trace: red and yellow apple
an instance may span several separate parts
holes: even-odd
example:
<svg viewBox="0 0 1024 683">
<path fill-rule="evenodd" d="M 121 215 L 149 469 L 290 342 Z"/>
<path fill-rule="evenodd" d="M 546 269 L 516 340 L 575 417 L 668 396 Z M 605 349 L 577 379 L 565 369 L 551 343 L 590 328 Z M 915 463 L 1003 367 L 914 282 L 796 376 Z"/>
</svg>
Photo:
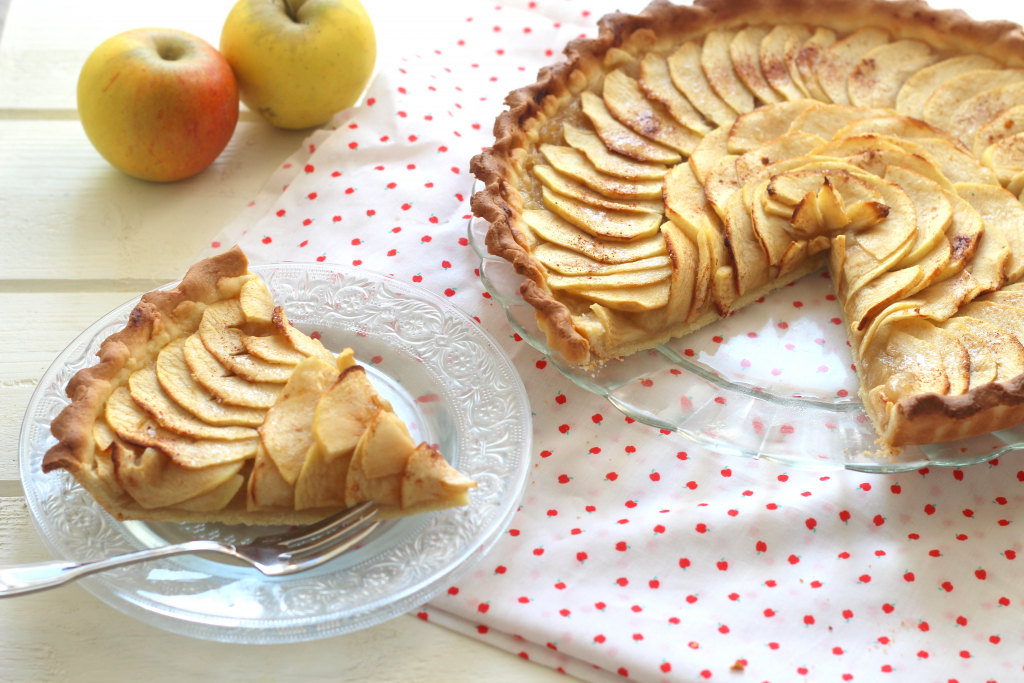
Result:
<svg viewBox="0 0 1024 683">
<path fill-rule="evenodd" d="M 238 80 L 242 102 L 277 127 L 292 129 L 309 128 L 327 123 L 335 113 L 353 105 L 365 88 L 372 74 L 376 56 L 375 34 L 368 14 L 358 0 L 239 0 L 227 17 L 221 36 L 220 50 L 232 67 Z"/>
<path fill-rule="evenodd" d="M 134 177 L 154 181 L 174 181 L 189 177 L 208 167 L 227 145 L 236 126 L 239 108 L 237 84 L 230 66 L 212 46 L 196 36 L 177 30 L 151 28 L 125 32 L 106 40 L 87 59 L 78 80 L 77 99 L 81 122 L 89 139 L 102 156 L 115 167 Z"/>
</svg>

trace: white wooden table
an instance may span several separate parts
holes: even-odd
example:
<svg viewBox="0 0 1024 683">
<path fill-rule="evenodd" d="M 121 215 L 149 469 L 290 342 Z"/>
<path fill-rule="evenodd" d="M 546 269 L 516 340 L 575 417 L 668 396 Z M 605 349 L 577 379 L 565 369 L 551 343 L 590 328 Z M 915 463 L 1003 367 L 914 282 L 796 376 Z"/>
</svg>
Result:
<svg viewBox="0 0 1024 683">
<path fill-rule="evenodd" d="M 0 566 L 51 559 L 35 532 L 22 497 L 17 460 L 17 441 L 24 410 L 37 381 L 56 355 L 90 323 L 134 296 L 180 276 L 203 246 L 256 195 L 273 169 L 303 142 L 304 133 L 278 131 L 244 110 L 231 143 L 212 167 L 193 179 L 166 185 L 139 182 L 113 169 L 92 149 L 78 121 L 74 94 L 79 71 L 89 53 L 103 40 L 121 31 L 148 26 L 174 27 L 199 35 L 215 46 L 232 0 L 177 0 L 170 2 L 103 0 L 84 4 L 70 0 L 13 0 L 0 43 Z M 256 683 L 276 681 L 543 681 L 565 679 L 545 668 L 407 615 L 354 634 L 304 644 L 256 647 L 202 642 L 167 633 L 131 619 L 100 602 L 78 585 L 0 602 L 0 681 L 113 681 L 250 680 Z M 430 30 L 429 3 L 364 0 L 377 28 L 379 55 L 389 55 Z"/>
</svg>

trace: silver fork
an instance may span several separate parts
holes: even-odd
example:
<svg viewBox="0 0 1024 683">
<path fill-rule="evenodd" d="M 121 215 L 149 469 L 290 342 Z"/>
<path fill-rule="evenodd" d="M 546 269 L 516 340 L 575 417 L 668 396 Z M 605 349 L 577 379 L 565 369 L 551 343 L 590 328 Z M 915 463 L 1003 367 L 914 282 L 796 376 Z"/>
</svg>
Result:
<svg viewBox="0 0 1024 683">
<path fill-rule="evenodd" d="M 87 575 L 131 564 L 183 554 L 212 552 L 230 556 L 247 562 L 267 576 L 284 576 L 317 567 L 337 557 L 359 543 L 377 528 L 381 520 L 373 520 L 378 511 L 374 501 L 344 510 L 317 523 L 300 527 L 286 533 L 260 537 L 247 544 L 231 544 L 208 540 L 196 540 L 144 550 L 86 563 L 55 561 L 0 568 L 0 598 L 31 593 L 63 585 Z"/>
</svg>

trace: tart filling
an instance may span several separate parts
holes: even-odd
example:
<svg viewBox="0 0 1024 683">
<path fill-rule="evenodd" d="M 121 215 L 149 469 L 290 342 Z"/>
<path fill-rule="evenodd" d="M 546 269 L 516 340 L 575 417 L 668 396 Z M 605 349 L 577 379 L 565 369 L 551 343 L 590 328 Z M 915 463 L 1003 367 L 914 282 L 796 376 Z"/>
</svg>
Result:
<svg viewBox="0 0 1024 683">
<path fill-rule="evenodd" d="M 99 364 L 79 372 L 67 385 L 72 402 L 54 421 L 51 428 L 58 442 L 43 458 L 43 471 L 66 469 L 117 519 L 265 524 L 309 523 L 372 498 L 380 505 L 380 517 L 395 517 L 468 504 L 468 491 L 477 484 L 454 470 L 432 446 L 415 443 L 404 423 L 374 388 L 348 348 L 336 357 L 319 342 L 293 327 L 260 278 L 248 271 L 245 255 L 237 248 L 195 265 L 175 290 L 146 294 L 133 312 L 127 327 L 101 344 Z"/>
<path fill-rule="evenodd" d="M 861 398 L 886 447 L 958 439 L 1024 421 L 1023 367 L 1017 361 L 1024 328 L 1016 284 L 1024 275 L 1024 124 L 1024 33 L 1007 22 L 974 22 L 960 12 L 934 11 L 922 2 L 730 2 L 710 0 L 687 8 L 654 1 L 641 15 L 608 15 L 596 40 L 576 40 L 566 48 L 567 62 L 543 71 L 537 84 L 511 93 L 495 127 L 496 144 L 473 160 L 473 170 L 487 188 L 474 197 L 474 212 L 491 222 L 487 245 L 527 278 L 521 287 L 552 347 L 578 365 L 618 358 L 691 332 L 824 265 L 830 270 L 861 379 Z"/>
</svg>

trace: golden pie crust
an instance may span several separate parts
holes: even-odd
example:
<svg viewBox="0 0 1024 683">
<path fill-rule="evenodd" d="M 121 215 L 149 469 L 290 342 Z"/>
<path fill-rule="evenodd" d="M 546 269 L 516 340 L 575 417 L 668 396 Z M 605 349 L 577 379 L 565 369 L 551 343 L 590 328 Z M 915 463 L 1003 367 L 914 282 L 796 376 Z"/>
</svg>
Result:
<svg viewBox="0 0 1024 683">
<path fill-rule="evenodd" d="M 42 471 L 67 470 L 111 514 L 121 520 L 271 524 L 302 524 L 316 521 L 340 509 L 374 498 L 384 519 L 468 504 L 467 492 L 477 484 L 452 469 L 431 446 L 416 444 L 387 401 L 379 396 L 348 348 L 337 358 L 318 341 L 293 328 L 259 277 L 249 271 L 246 257 L 237 247 L 194 265 L 175 289 L 146 293 L 131 314 L 127 326 L 101 343 L 98 364 L 75 373 L 66 390 L 71 402 L 50 425 L 57 442 L 43 457 Z"/>
<path fill-rule="evenodd" d="M 844 273 L 846 265 L 836 241 L 815 256 L 807 256 L 781 274 L 768 268 L 772 275 L 741 292 L 733 291 L 723 308 L 718 300 L 701 315 L 667 317 L 661 325 L 652 325 L 644 331 L 615 336 L 615 330 L 630 327 L 614 320 L 629 320 L 629 315 L 617 317 L 615 310 L 637 311 L 657 305 L 629 303 L 623 308 L 621 297 L 604 300 L 607 291 L 593 292 L 577 284 L 575 292 L 588 291 L 591 298 L 575 296 L 552 287 L 552 279 L 560 276 L 542 262 L 536 246 L 545 242 L 524 218 L 539 207 L 555 211 L 557 190 L 541 202 L 542 183 L 546 194 L 553 185 L 533 169 L 550 162 L 556 169 L 576 173 L 549 147 L 545 153 L 542 145 L 566 145 L 565 122 L 581 127 L 587 134 L 596 132 L 612 148 L 590 115 L 580 113 L 581 104 L 587 106 L 585 93 L 600 94 L 611 86 L 626 94 L 633 79 L 608 76 L 623 66 L 626 73 L 649 54 L 678 56 L 680 70 L 691 55 L 682 54 L 685 43 L 701 43 L 710 32 L 715 36 L 715 46 L 705 40 L 704 50 L 722 52 L 722 33 L 763 27 L 767 33 L 780 26 L 795 27 L 790 33 L 801 49 L 784 53 L 782 39 L 762 50 L 777 50 L 781 73 L 758 69 L 759 74 L 739 76 L 766 79 L 764 95 L 750 86 L 757 103 L 754 113 L 764 108 L 809 107 L 797 98 L 822 99 L 828 81 L 802 83 L 801 74 L 813 73 L 813 65 L 833 45 L 862 30 L 858 37 L 867 45 L 858 55 L 857 60 L 870 49 L 883 45 L 876 60 L 854 61 L 858 73 L 849 83 L 862 108 L 874 106 L 879 117 L 887 116 L 883 108 L 897 109 L 893 104 L 902 84 L 917 73 L 958 56 L 972 56 L 958 65 L 962 72 L 1004 70 L 1004 74 L 990 74 L 993 88 L 1014 83 L 1020 75 L 1015 70 L 1024 68 L 1024 33 L 1019 25 L 1003 21 L 977 22 L 960 11 L 935 10 L 920 1 L 844 0 L 813 1 L 809 0 L 698 0 L 691 6 L 678 6 L 657 0 L 636 16 L 616 12 L 601 19 L 597 39 L 574 39 L 565 49 L 566 61 L 541 70 L 535 83 L 509 93 L 505 101 L 509 108 L 498 117 L 494 127 L 495 145 L 473 158 L 471 169 L 485 188 L 472 197 L 473 212 L 491 223 L 486 240 L 489 252 L 510 262 L 525 279 L 520 288 L 523 299 L 535 307 L 540 328 L 546 334 L 549 345 L 571 362 L 586 366 L 651 347 L 690 332 L 829 262 L 833 272 Z M 999 282 L 993 286 L 963 285 L 978 270 L 971 260 L 983 238 L 980 230 L 970 238 L 950 232 L 948 217 L 942 230 L 950 242 L 950 253 L 956 267 L 935 268 L 925 281 L 919 275 L 914 282 L 924 287 L 926 282 L 936 286 L 944 281 L 948 289 L 959 287 L 972 293 L 954 303 L 952 312 L 937 313 L 927 304 L 908 304 L 909 310 L 940 327 L 939 340 L 923 341 L 931 332 L 921 333 L 903 349 L 928 348 L 941 367 L 942 352 L 951 337 L 976 360 L 974 380 L 966 390 L 963 367 L 947 374 L 957 394 L 952 396 L 948 380 L 929 381 L 926 370 L 914 365 L 913 372 L 893 365 L 899 352 L 893 335 L 911 335 L 913 324 L 897 315 L 902 300 L 910 301 L 916 291 L 905 268 L 899 277 L 893 274 L 901 260 L 898 256 L 883 275 L 894 275 L 884 291 L 898 294 L 873 300 L 871 291 L 863 283 L 874 284 L 875 280 L 865 280 L 854 287 L 844 313 L 848 329 L 852 329 L 854 360 L 862 371 L 862 399 L 878 431 L 883 450 L 902 446 L 955 440 L 1014 426 L 1024 419 L 1024 369 L 982 380 L 988 370 L 978 358 L 992 365 L 992 356 L 978 355 L 977 339 L 959 328 L 955 334 L 947 328 L 949 319 L 978 296 L 973 313 L 989 315 L 1015 305 L 1015 294 L 1005 294 L 1002 299 L 993 299 L 1022 277 L 1018 265 L 1024 253 L 1013 247 L 1018 238 L 1014 233 L 1008 237 L 1010 256 L 1000 256 Z M 691 99 L 704 118 L 693 122 L 685 121 L 684 101 L 674 110 L 672 98 L 658 98 L 651 107 L 658 115 L 645 115 L 629 109 L 627 99 L 612 116 L 661 146 L 660 152 L 679 150 L 684 166 L 691 150 L 685 137 L 666 135 L 680 132 L 665 124 L 666 114 L 671 113 L 667 120 L 704 136 L 721 127 L 730 127 L 733 134 L 737 129 L 730 119 L 744 120 L 745 99 L 750 93 L 720 89 L 715 92 L 736 111 L 697 106 L 698 90 Z M 941 163 L 914 146 L 920 137 L 941 138 L 966 153 L 972 146 L 958 142 L 946 129 L 922 125 L 908 132 L 899 153 L 908 159 L 898 165 L 914 167 L 912 173 L 901 176 L 902 168 L 895 171 L 895 180 L 885 181 L 912 195 L 906 184 L 899 185 L 899 177 L 917 183 L 918 173 L 928 173 L 927 164 L 919 167 L 911 157 Z M 992 167 L 1001 184 L 1018 194 L 1024 187 L 1024 176 L 1011 166 L 1009 171 L 999 166 L 999 159 L 1024 155 L 1005 140 L 1000 144 L 975 143 L 974 151 L 987 166 L 977 165 L 985 173 Z M 988 131 L 997 125 L 1014 135 L 1024 128 L 1024 87 L 1020 85 L 1021 101 L 1008 104 L 995 98 L 986 104 L 992 108 L 991 121 L 949 120 L 952 131 L 966 125 L 972 131 L 989 123 Z M 869 209 L 877 209 L 877 214 L 866 219 L 887 225 L 896 223 L 887 214 L 897 211 L 901 194 L 890 194 L 887 200 L 863 201 L 858 216 L 864 216 Z M 865 376 L 877 358 L 884 358 L 890 369 L 877 371 L 890 383 L 867 387 Z M 602 191 L 603 187 L 578 174 L 572 177 L 604 195 L 595 199 L 603 206 L 623 195 Z M 944 192 L 958 194 L 979 206 L 969 188 L 955 189 L 946 177 L 936 177 Z M 1017 326 L 1015 313 L 1009 312 L 1005 325 L 1024 342 L 1024 325 Z M 933 243 L 905 246 L 905 252 L 919 257 Z M 773 202 L 773 189 L 761 188 L 762 195 L 754 195 L 767 207 Z M 869 129 L 868 136 L 894 136 L 900 138 L 900 131 Z M 654 287 L 636 279 L 637 289 L 646 298 Z M 936 211 L 967 211 L 955 197 L 950 202 L 952 209 L 941 208 Z M 668 253 L 678 270 L 678 252 L 669 245 Z M 556 212 L 568 222 L 571 208 L 560 207 Z M 816 216 L 821 221 L 822 193 L 818 192 Z M 766 134 L 765 142 L 785 133 L 786 129 Z M 993 240 L 999 231 L 991 228 L 985 214 L 985 225 Z M 798 87 L 805 94 L 788 95 L 786 89 Z M 929 198 L 929 191 L 921 190 L 914 199 Z M 921 234 L 924 218 L 917 218 L 917 232 Z M 935 111 L 942 114 L 940 98 L 936 98 Z M 927 215 L 918 203 L 915 216 Z M 903 287 L 892 280 L 906 275 Z M 854 185 L 859 177 L 857 169 L 851 169 Z M 1002 366 L 1008 373 L 1016 361 L 1009 362 Z M 750 150 L 750 145 L 735 153 L 741 160 L 743 151 Z M 828 170 L 828 179 L 836 179 L 835 170 Z M 879 329 L 883 329 L 879 344 L 874 343 Z M 841 148 L 844 143 L 841 139 L 831 149 Z M 662 195 L 668 203 L 668 184 Z M 794 140 L 793 146 L 811 143 Z M 1017 93 L 1016 85 L 1004 92 Z M 735 256 L 735 244 L 727 245 Z M 936 88 L 946 83 L 951 77 L 939 82 Z M 646 192 L 645 187 L 630 192 Z M 813 233 L 805 241 L 812 244 Z M 920 265 L 907 255 L 912 265 Z M 698 178 L 706 191 L 704 178 Z M 738 73 L 739 62 L 732 63 Z M 619 234 L 608 239 L 622 239 Z M 927 73 L 944 73 L 933 69 Z M 1017 110 L 1019 117 L 1009 116 Z M 927 183 L 920 187 L 935 188 Z M 862 299 L 851 302 L 855 295 Z M 633 194 L 633 198 L 649 195 Z M 1019 111 L 1009 105 L 1019 105 Z M 800 113 L 794 113 L 787 123 Z M 877 153 L 884 157 L 886 150 Z"/>
</svg>

